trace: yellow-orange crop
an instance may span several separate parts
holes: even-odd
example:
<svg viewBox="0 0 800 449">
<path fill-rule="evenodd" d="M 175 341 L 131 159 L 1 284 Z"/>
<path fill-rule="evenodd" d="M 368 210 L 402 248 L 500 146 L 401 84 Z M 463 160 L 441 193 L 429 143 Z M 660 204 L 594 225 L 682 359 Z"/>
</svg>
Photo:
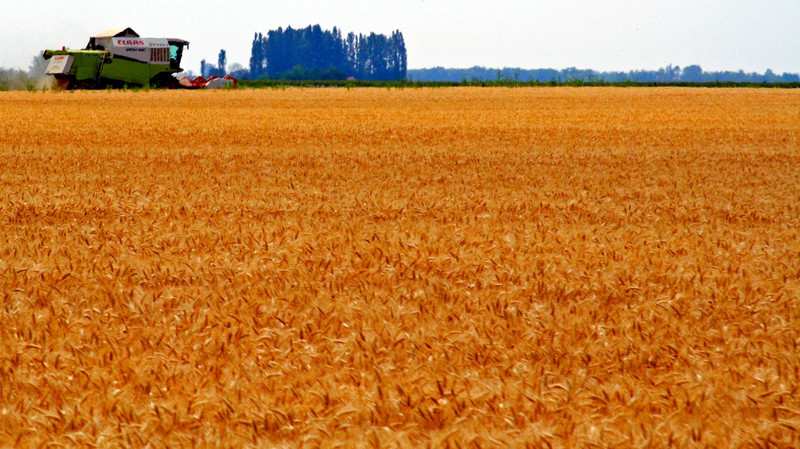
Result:
<svg viewBox="0 0 800 449">
<path fill-rule="evenodd" d="M 208 92 L 0 93 L 0 447 L 40 448 L 321 447 L 800 447 L 800 90 L 567 88 L 455 89 L 303 89 Z"/>
</svg>

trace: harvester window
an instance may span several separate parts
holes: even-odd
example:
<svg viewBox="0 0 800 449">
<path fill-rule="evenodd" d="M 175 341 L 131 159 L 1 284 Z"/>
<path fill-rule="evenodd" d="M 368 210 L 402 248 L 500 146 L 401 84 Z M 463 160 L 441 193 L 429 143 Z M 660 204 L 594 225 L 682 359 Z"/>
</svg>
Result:
<svg viewBox="0 0 800 449">
<path fill-rule="evenodd" d="M 170 65 L 172 69 L 180 69 L 180 65 L 182 57 L 184 46 L 180 44 L 171 43 L 169 49 L 169 55 Z"/>
</svg>

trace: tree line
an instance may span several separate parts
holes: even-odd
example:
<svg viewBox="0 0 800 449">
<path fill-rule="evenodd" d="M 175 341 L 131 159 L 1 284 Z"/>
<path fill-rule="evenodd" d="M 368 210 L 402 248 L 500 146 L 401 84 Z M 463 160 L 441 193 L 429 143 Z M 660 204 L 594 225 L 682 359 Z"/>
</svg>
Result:
<svg viewBox="0 0 800 449">
<path fill-rule="evenodd" d="M 615 83 L 671 84 L 676 83 L 728 83 L 773 84 L 796 83 L 800 82 L 800 75 L 791 73 L 776 74 L 771 69 L 763 73 L 749 73 L 742 71 L 704 71 L 699 65 L 693 65 L 682 68 L 670 65 L 657 70 L 619 71 L 604 72 L 587 69 L 568 68 L 563 70 L 549 69 L 527 69 L 513 68 L 495 69 L 477 66 L 465 69 L 457 69 L 438 67 L 408 71 L 408 79 L 412 81 L 427 82 L 503 81 L 551 83 L 567 83 L 577 81 Z"/>
<path fill-rule="evenodd" d="M 405 80 L 407 75 L 407 52 L 403 35 L 399 30 L 387 35 L 372 33 L 367 35 L 351 33 L 344 36 L 340 29 L 323 30 L 318 24 L 300 29 L 290 27 L 271 30 L 265 35 L 257 32 L 252 40 L 249 77 L 253 79 L 285 79 L 296 80 L 307 79 L 330 80 L 352 78 L 362 80 Z"/>
</svg>

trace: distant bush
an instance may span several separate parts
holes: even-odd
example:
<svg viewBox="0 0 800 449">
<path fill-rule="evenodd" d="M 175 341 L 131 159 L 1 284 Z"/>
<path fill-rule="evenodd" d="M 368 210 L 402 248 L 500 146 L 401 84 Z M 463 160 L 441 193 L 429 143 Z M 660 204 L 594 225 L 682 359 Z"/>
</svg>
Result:
<svg viewBox="0 0 800 449">
<path fill-rule="evenodd" d="M 49 89 L 52 83 L 52 79 L 44 73 L 48 64 L 40 54 L 32 58 L 32 62 L 27 71 L 16 69 L 12 69 L 0 68 L 0 91 L 19 90 L 40 90 Z"/>
<path fill-rule="evenodd" d="M 29 85 L 29 79 L 27 73 L 21 70 L 11 69 L 0 69 L 0 91 L 17 90 L 23 90 Z"/>
</svg>

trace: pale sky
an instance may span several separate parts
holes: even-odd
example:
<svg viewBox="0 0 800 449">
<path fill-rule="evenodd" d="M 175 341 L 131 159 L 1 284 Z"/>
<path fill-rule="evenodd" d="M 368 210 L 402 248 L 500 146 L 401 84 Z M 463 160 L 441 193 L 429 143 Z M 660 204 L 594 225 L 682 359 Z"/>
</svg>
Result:
<svg viewBox="0 0 800 449">
<path fill-rule="evenodd" d="M 145 37 L 179 37 L 193 42 L 182 65 L 197 72 L 202 58 L 215 62 L 220 47 L 228 50 L 228 61 L 248 65 L 252 33 L 289 25 L 299 27 L 318 23 L 325 28 L 337 26 L 346 31 L 387 33 L 399 28 L 406 37 L 410 68 L 483 66 L 492 67 L 554 68 L 578 67 L 605 70 L 655 69 L 670 64 L 683 66 L 697 63 L 709 70 L 729 69 L 751 71 L 800 72 L 800 0 L 510 0 L 484 1 L 462 0 L 359 0 L 229 1 L 73 0 L 14 1 L 5 8 L 0 33 L 0 67 L 27 67 L 33 55 L 44 48 L 83 47 L 91 34 L 109 28 L 130 26 Z"/>
</svg>

